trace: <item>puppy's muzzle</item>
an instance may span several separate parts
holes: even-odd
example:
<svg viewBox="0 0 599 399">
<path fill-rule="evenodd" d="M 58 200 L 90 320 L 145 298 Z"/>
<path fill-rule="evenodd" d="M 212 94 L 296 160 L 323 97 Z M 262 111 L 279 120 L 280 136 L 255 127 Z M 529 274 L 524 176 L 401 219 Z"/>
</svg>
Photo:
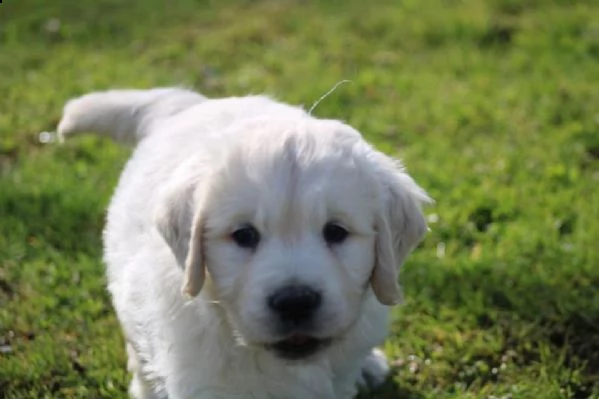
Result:
<svg viewBox="0 0 599 399">
<path fill-rule="evenodd" d="M 268 307 L 279 319 L 283 325 L 297 327 L 310 323 L 321 305 L 322 301 L 322 297 L 320 293 L 305 285 L 293 285 L 284 287 L 276 291 L 267 298 Z"/>
<path fill-rule="evenodd" d="M 292 360 L 303 359 L 309 357 L 328 345 L 332 341 L 328 338 L 315 337 L 313 333 L 318 312 L 323 301 L 321 293 L 305 285 L 290 285 L 279 289 L 267 298 L 268 307 L 278 322 L 278 329 L 283 338 L 279 341 L 268 344 L 267 348 L 274 350 L 279 357 Z"/>
</svg>

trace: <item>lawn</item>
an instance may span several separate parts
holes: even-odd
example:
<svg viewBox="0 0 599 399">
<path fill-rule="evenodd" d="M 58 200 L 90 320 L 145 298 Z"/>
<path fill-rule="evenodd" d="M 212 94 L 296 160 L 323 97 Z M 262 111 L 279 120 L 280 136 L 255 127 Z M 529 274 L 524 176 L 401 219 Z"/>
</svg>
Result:
<svg viewBox="0 0 599 399">
<path fill-rule="evenodd" d="M 599 2 L 564 0 L 449 0 L 337 1 L 77 0 L 4 0 L 0 5 L 0 398 L 125 398 L 128 381 L 123 342 L 105 287 L 101 257 L 101 237 L 105 208 L 129 151 L 97 137 L 76 138 L 63 145 L 40 143 L 39 132 L 54 130 L 64 102 L 72 96 L 103 88 L 187 85 L 213 97 L 265 92 L 287 102 L 309 106 L 340 79 L 351 80 L 317 106 L 315 115 L 346 120 L 379 148 L 404 160 L 413 176 L 437 201 L 426 210 L 432 231 L 401 271 L 406 303 L 394 310 L 392 330 L 385 348 L 395 367 L 386 386 L 362 398 L 533 398 L 599 398 Z"/>
</svg>

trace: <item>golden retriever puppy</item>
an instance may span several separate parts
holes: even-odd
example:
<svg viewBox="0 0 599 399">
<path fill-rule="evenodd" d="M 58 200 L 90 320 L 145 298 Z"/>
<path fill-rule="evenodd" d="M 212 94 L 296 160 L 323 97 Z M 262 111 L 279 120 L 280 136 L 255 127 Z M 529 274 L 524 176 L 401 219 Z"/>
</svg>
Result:
<svg viewBox="0 0 599 399">
<path fill-rule="evenodd" d="M 382 383 L 389 369 L 383 354 L 374 348 L 386 337 L 389 308 L 400 301 L 397 270 L 427 231 L 420 205 L 430 199 L 397 162 L 372 148 L 356 130 L 338 121 L 317 119 L 302 110 L 262 96 L 210 99 L 191 91 L 170 88 L 149 90 L 116 90 L 89 94 L 68 102 L 58 129 L 62 137 L 82 132 L 96 132 L 136 146 L 110 204 L 104 238 L 109 290 L 126 339 L 132 380 L 129 391 L 133 398 L 206 399 L 227 398 L 336 399 L 353 397 L 364 380 Z"/>
</svg>

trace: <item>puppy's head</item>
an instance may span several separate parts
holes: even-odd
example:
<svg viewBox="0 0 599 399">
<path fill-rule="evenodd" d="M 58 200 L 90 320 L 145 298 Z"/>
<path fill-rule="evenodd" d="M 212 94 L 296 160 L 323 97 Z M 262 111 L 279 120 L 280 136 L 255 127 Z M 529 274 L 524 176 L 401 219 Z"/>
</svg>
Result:
<svg viewBox="0 0 599 399">
<path fill-rule="evenodd" d="M 404 171 L 401 166 L 365 143 L 356 131 L 338 122 L 306 119 L 298 121 L 257 120 L 239 127 L 243 132 L 211 166 L 212 172 L 197 185 L 192 179 L 174 185 L 171 196 L 167 196 L 157 218 L 159 229 L 185 271 L 184 291 L 191 296 L 199 294 L 207 273 L 211 280 L 210 299 L 219 303 L 239 342 L 271 349 L 280 357 L 296 359 L 309 357 L 347 333 L 360 317 L 363 303 L 374 293 L 382 304 L 391 305 L 399 302 L 398 270 L 410 251 L 423 237 L 427 228 L 419 206 L 429 198 Z"/>
</svg>

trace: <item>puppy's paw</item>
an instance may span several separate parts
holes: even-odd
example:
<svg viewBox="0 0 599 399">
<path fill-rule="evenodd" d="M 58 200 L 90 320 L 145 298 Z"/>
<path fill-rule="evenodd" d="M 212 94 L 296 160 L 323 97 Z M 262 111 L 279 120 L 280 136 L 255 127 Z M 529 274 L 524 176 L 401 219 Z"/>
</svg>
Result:
<svg viewBox="0 0 599 399">
<path fill-rule="evenodd" d="M 390 368 L 389 367 L 386 356 L 383 351 L 375 347 L 365 359 L 361 370 L 361 374 L 357 382 L 359 387 L 363 389 L 372 389 L 382 384 L 386 379 L 389 373 Z"/>
</svg>

